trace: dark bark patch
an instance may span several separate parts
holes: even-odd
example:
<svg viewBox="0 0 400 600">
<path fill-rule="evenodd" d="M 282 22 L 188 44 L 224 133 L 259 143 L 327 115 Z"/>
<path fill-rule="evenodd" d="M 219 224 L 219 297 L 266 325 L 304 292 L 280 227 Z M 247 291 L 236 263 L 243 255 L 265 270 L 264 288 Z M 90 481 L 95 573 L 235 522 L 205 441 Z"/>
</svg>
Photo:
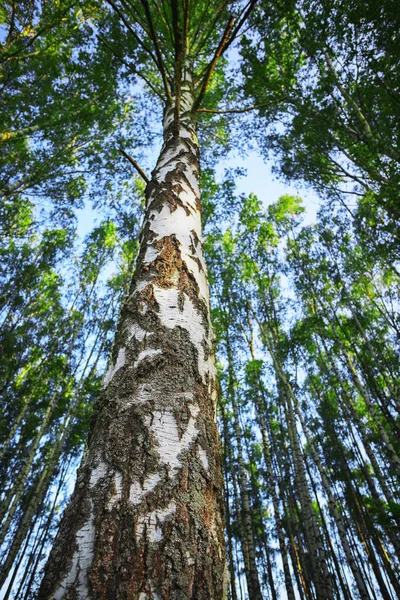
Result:
<svg viewBox="0 0 400 600">
<path fill-rule="evenodd" d="M 195 276 L 188 268 L 182 257 L 180 247 L 180 243 L 174 234 L 158 240 L 155 245 L 159 252 L 158 256 L 154 260 L 146 269 L 152 277 L 152 283 L 161 288 L 178 287 L 179 293 L 179 307 L 182 311 L 184 307 L 184 293 L 191 300 L 193 304 L 202 316 L 206 337 L 209 333 L 209 329 L 208 308 L 203 300 L 199 295 L 200 290 Z M 152 292 L 149 285 L 136 295 L 139 302 L 145 302 L 150 310 L 157 303 Z M 202 268 L 199 260 L 199 267 Z"/>
<path fill-rule="evenodd" d="M 200 240 L 196 231 L 192 229 L 190 233 L 191 233 L 192 238 L 196 247 L 200 244 Z"/>
</svg>

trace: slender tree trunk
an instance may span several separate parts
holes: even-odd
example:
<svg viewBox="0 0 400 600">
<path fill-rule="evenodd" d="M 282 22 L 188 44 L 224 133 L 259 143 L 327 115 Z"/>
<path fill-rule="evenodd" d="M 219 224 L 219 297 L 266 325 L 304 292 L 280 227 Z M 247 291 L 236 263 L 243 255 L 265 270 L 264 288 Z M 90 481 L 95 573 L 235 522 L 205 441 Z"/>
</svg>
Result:
<svg viewBox="0 0 400 600">
<path fill-rule="evenodd" d="M 341 329 L 341 324 L 335 313 L 333 319 L 321 298 L 316 292 L 314 287 L 310 284 L 315 295 L 315 303 L 320 307 L 321 313 L 329 324 L 335 340 L 340 348 L 344 361 L 348 368 L 352 379 L 355 385 L 359 390 L 363 398 L 372 417 L 375 421 L 381 436 L 388 449 L 390 455 L 395 464 L 397 469 L 400 469 L 400 460 L 395 451 L 380 421 L 379 415 L 376 404 L 361 379 L 350 355 L 337 332 L 335 322 Z M 380 406 L 381 412 L 385 415 L 386 419 L 394 431 L 398 431 L 398 425 L 388 407 L 388 399 L 383 397 L 374 381 L 373 383 L 374 391 Z M 363 368 L 362 362 L 358 356 L 358 352 L 354 346 L 353 350 L 359 360 L 362 370 Z"/>
<path fill-rule="evenodd" d="M 244 465 L 243 452 L 241 444 L 242 433 L 240 429 L 237 405 L 235 401 L 233 405 L 234 421 L 234 426 L 237 449 L 238 471 L 239 484 L 244 526 L 244 533 L 245 539 L 243 540 L 247 547 L 248 553 L 248 567 L 246 570 L 246 577 L 249 593 L 250 600 L 262 600 L 261 592 L 256 561 L 255 550 L 255 543 L 252 526 L 252 513 L 249 498 L 249 493 L 247 487 L 247 479 Z"/>
<path fill-rule="evenodd" d="M 58 426 L 58 430 L 53 444 L 45 458 L 44 467 L 40 475 L 28 502 L 24 507 L 24 511 L 21 519 L 13 533 L 13 538 L 10 548 L 1 565 L 0 582 L 0 586 L 5 581 L 21 546 L 29 529 L 33 517 L 44 499 L 55 471 L 67 439 L 74 423 L 76 407 L 81 398 L 80 394 L 85 380 L 85 374 L 90 365 L 91 358 L 93 353 L 93 348 L 87 359 L 82 375 L 82 380 L 75 393 L 75 397 L 71 402 L 65 415 L 62 423 Z M 103 351 L 103 346 L 105 342 L 106 335 L 100 345 L 96 359 L 91 367 L 89 375 L 96 370 L 97 364 Z M 97 346 L 98 337 L 95 342 Z"/>
<path fill-rule="evenodd" d="M 225 491 L 226 496 L 225 503 L 225 513 L 226 517 L 225 521 L 226 525 L 227 541 L 228 546 L 227 550 L 229 571 L 230 575 L 230 595 L 232 600 L 237 600 L 236 582 L 235 571 L 235 566 L 233 552 L 233 535 L 231 525 L 231 518 L 229 500 L 229 494 Z M 228 484 L 226 479 L 225 486 L 225 490 Z"/>
<path fill-rule="evenodd" d="M 237 564 L 240 565 L 243 561 L 243 568 L 246 580 L 246 587 L 247 585 L 247 580 L 246 575 L 249 571 L 249 556 L 248 547 L 246 539 L 245 528 L 241 503 L 239 497 L 238 475 L 235 469 L 231 473 L 234 501 L 237 524 L 239 531 L 238 538 L 240 542 L 240 547 L 242 551 L 242 562 L 239 557 Z M 240 587 L 241 597 L 247 594 L 243 592 L 244 585 L 242 576 L 239 569 L 238 568 L 239 589 Z M 240 556 L 237 549 L 236 555 Z M 231 465 L 233 462 L 231 458 Z"/>
<path fill-rule="evenodd" d="M 64 446 L 67 437 L 73 424 L 73 417 L 72 412 L 75 407 L 75 403 L 68 411 L 62 424 L 60 424 L 57 436 L 48 454 L 45 458 L 45 465 L 40 475 L 27 505 L 24 509 L 22 517 L 15 530 L 10 548 L 1 566 L 0 581 L 1 586 L 7 578 L 9 572 L 29 530 L 31 525 L 32 519 L 37 512 L 45 497 Z"/>
<path fill-rule="evenodd" d="M 321 479 L 323 488 L 328 498 L 328 507 L 335 522 L 346 558 L 355 579 L 361 600 L 370 600 L 370 597 L 365 586 L 363 579 L 352 554 L 346 535 L 346 530 L 341 517 L 340 512 L 335 499 L 325 470 L 322 464 L 318 453 L 315 448 L 301 411 L 296 402 L 296 412 L 299 418 L 301 425 L 306 437 L 308 446 L 310 449 L 312 457 L 318 469 Z"/>
<path fill-rule="evenodd" d="M 333 319 L 321 296 L 316 289 L 308 271 L 299 256 L 297 257 L 298 265 L 301 269 L 309 285 L 312 292 L 315 304 L 320 307 L 321 315 L 328 321 L 335 339 L 339 346 L 353 381 L 363 397 L 370 412 L 377 425 L 379 432 L 388 448 L 389 453 L 395 465 L 396 470 L 400 468 L 399 458 L 394 450 L 392 445 L 381 423 L 377 413 L 375 404 L 362 382 L 359 376 L 351 358 L 337 332 L 334 321 L 342 328 L 341 323 L 334 312 Z M 387 420 L 391 425 L 393 430 L 398 432 L 398 426 L 392 414 L 388 409 L 388 399 L 384 398 L 377 387 L 374 381 L 375 394 L 380 401 L 380 408 L 385 415 Z M 352 349 L 356 352 L 356 348 Z"/>
<path fill-rule="evenodd" d="M 264 460 L 266 466 L 268 482 L 268 489 L 271 495 L 273 505 L 276 529 L 284 574 L 286 592 L 289 600 L 294 600 L 295 596 L 290 571 L 287 549 L 279 508 L 278 499 L 275 486 L 275 478 L 273 473 L 270 447 L 268 441 L 266 430 L 265 419 L 258 404 L 258 400 L 257 399 L 256 407 L 262 435 L 262 444 Z"/>
<path fill-rule="evenodd" d="M 257 537 L 260 539 L 259 546 L 263 545 L 264 549 L 266 568 L 268 579 L 268 583 L 271 594 L 272 600 L 277 600 L 277 594 L 275 586 L 272 568 L 271 555 L 266 524 L 262 510 L 263 503 L 258 484 L 260 480 L 260 472 L 254 470 L 254 466 L 257 465 L 257 460 L 247 436 L 244 436 L 244 441 L 246 450 L 250 463 L 253 467 L 250 472 L 251 496 L 253 500 L 253 513 L 258 513 L 259 525 L 256 530 L 262 530 L 256 535 L 255 535 L 253 526 L 253 534 L 254 544 L 257 544 Z"/>
<path fill-rule="evenodd" d="M 267 477 L 268 491 L 271 496 L 274 513 L 276 529 L 284 574 L 286 592 L 289 600 L 295 600 L 295 596 L 290 571 L 287 549 L 279 508 L 279 504 L 275 486 L 276 478 L 273 472 L 271 449 L 267 434 L 267 422 L 263 408 L 262 395 L 263 397 L 262 383 L 257 381 L 257 387 L 254 394 L 254 402 L 258 424 L 262 435 L 262 448 Z M 252 361 L 256 360 L 254 348 L 254 337 L 250 314 L 248 307 L 248 302 L 246 312 L 250 336 L 244 332 L 251 356 Z"/>
<path fill-rule="evenodd" d="M 287 505 L 285 509 L 289 532 L 291 537 L 291 543 L 289 546 L 292 564 L 296 575 L 296 579 L 298 586 L 298 591 L 303 590 L 307 600 L 316 600 L 316 595 L 313 583 L 312 573 L 310 573 L 310 561 L 306 559 L 306 553 L 304 547 L 302 536 L 300 531 L 298 513 L 296 505 L 298 500 L 294 495 L 293 490 L 289 489 L 286 492 L 286 503 Z"/>
<path fill-rule="evenodd" d="M 33 547 L 26 565 L 24 565 L 24 572 L 19 582 L 19 586 L 14 596 L 23 600 L 28 600 L 31 596 L 31 591 L 40 561 L 43 559 L 44 549 L 47 542 L 51 527 L 54 523 L 54 514 L 57 508 L 60 494 L 70 467 L 71 457 L 67 461 L 63 464 L 59 478 L 49 514 L 40 525 L 37 542 Z M 22 599 L 22 591 L 25 592 Z"/>
<path fill-rule="evenodd" d="M 351 493 L 350 502 L 352 505 L 353 511 L 353 519 L 355 512 L 357 524 L 357 531 L 361 541 L 365 548 L 369 561 L 371 565 L 383 599 L 386 600 L 392 600 L 391 595 L 382 576 L 382 569 L 378 561 L 371 543 L 372 538 L 368 529 L 363 509 L 360 503 L 360 495 L 355 482 L 350 479 L 351 473 L 346 473 L 349 479 L 347 483 L 348 489 Z"/>
<path fill-rule="evenodd" d="M 364 400 L 370 414 L 377 428 L 381 438 L 385 445 L 389 456 L 389 459 L 393 464 L 395 471 L 400 472 L 400 459 L 393 446 L 385 429 L 382 424 L 373 401 L 360 379 L 348 353 L 342 348 L 342 352 L 354 383 L 358 389 Z"/>
<path fill-rule="evenodd" d="M 286 441 L 282 444 L 278 444 L 278 440 L 274 431 L 269 426 L 269 432 L 271 440 L 271 447 L 272 453 L 275 459 L 276 466 L 279 496 L 283 509 L 283 516 L 282 520 L 289 539 L 287 547 L 289 554 L 297 586 L 297 591 L 300 596 L 301 600 L 311 600 L 314 596 L 304 558 L 304 554 L 302 550 L 299 546 L 301 542 L 298 523 L 295 517 L 294 505 L 298 500 L 293 496 L 296 490 L 291 478 L 291 458 L 286 451 Z M 287 440 L 287 435 L 282 426 L 282 419 L 280 419 L 280 434 L 283 440 Z M 299 543 L 296 542 L 296 537 Z"/>
<path fill-rule="evenodd" d="M 43 437 L 47 434 L 54 412 L 59 401 L 67 387 L 68 381 L 63 381 L 73 350 L 79 331 L 78 325 L 75 326 L 66 355 L 66 360 L 63 368 L 58 375 L 54 387 L 54 391 L 48 403 L 38 430 L 30 446 L 26 459 L 16 477 L 15 484 L 7 491 L 7 495 L 0 504 L 0 519 L 5 518 L 0 529 L 0 544 L 2 544 L 10 528 L 21 498 L 24 494 L 26 482 L 28 478 L 38 450 Z M 88 306 L 91 295 L 95 287 L 96 280 L 91 287 L 83 308 L 84 314 Z"/>
<path fill-rule="evenodd" d="M 351 426 L 353 421 L 356 425 L 358 431 L 363 443 L 363 446 L 373 468 L 374 474 L 389 504 L 395 506 L 396 502 L 391 491 L 388 486 L 380 465 L 378 462 L 376 452 L 369 442 L 367 430 L 365 425 L 355 407 L 354 402 L 345 385 L 336 365 L 335 359 L 329 351 L 322 336 L 320 338 L 326 354 L 329 358 L 329 369 L 325 364 L 322 353 L 317 342 L 318 347 L 327 376 L 342 408 L 347 427 Z M 332 368 L 336 376 L 338 382 L 343 393 L 343 397 L 338 393 L 337 384 L 333 381 L 331 373 Z M 391 515 L 398 527 L 400 525 L 399 518 L 395 513 Z"/>
<path fill-rule="evenodd" d="M 20 410 L 13 423 L 6 440 L 5 440 L 0 449 L 0 461 L 2 461 L 4 457 L 10 448 L 14 439 L 14 437 L 27 411 L 29 407 L 29 400 L 27 397 L 23 402 Z"/>
<path fill-rule="evenodd" d="M 237 600 L 235 564 L 233 552 L 233 534 L 231 525 L 230 502 L 229 475 L 232 471 L 230 452 L 230 447 L 227 418 L 224 407 L 220 405 L 222 417 L 223 425 L 224 471 L 224 484 L 225 482 L 224 491 L 225 517 L 227 540 L 227 549 L 228 563 L 230 575 L 230 580 L 231 600 Z"/>
<path fill-rule="evenodd" d="M 313 580 L 317 595 L 329 599 L 333 599 L 330 575 L 326 563 L 325 551 L 321 534 L 314 512 L 304 467 L 304 463 L 294 416 L 294 405 L 296 401 L 291 385 L 286 376 L 274 343 L 271 339 L 274 335 L 273 331 L 264 331 L 263 339 L 272 360 L 281 403 L 284 408 L 293 460 L 293 464 L 296 484 L 304 516 L 303 524 L 308 548 Z M 271 297 L 271 305 L 273 308 L 273 301 Z M 261 325 L 260 330 L 264 330 Z"/>
<path fill-rule="evenodd" d="M 345 293 L 352 316 L 366 344 L 371 356 L 378 364 L 380 372 L 390 393 L 391 396 L 390 400 L 395 403 L 397 410 L 400 410 L 399 389 L 398 385 L 396 385 L 395 375 L 389 366 L 385 365 L 384 353 L 384 349 L 382 349 L 382 353 L 383 357 L 377 355 L 377 354 L 372 346 L 371 342 L 358 317 L 356 309 L 354 306 L 346 287 L 342 286 Z"/>
<path fill-rule="evenodd" d="M 248 553 L 248 564 L 246 570 L 246 577 L 250 600 L 262 600 L 261 589 L 258 574 L 255 551 L 255 543 L 252 526 L 252 517 L 248 491 L 247 486 L 247 479 L 244 462 L 242 446 L 242 434 L 239 419 L 239 411 L 235 395 L 232 356 L 232 351 L 228 334 L 227 333 L 226 342 L 227 354 L 228 358 L 229 394 L 232 407 L 233 417 L 233 426 L 235 435 L 237 451 L 238 475 L 243 516 L 245 540 L 243 540 L 247 547 Z"/>
<path fill-rule="evenodd" d="M 2 600 L 8 600 L 13 590 L 15 580 L 18 574 L 21 565 L 25 557 L 26 552 L 32 535 L 35 529 L 36 523 L 39 517 L 39 514 L 36 514 L 30 524 L 29 532 L 25 539 L 23 547 L 15 561 L 12 565 L 13 568 L 12 573 L 7 572 L 7 575 L 11 574 L 7 581 L 8 585 L 6 590 L 2 590 Z M 7 578 L 5 576 L 4 580 Z M 2 586 L 1 584 L 0 590 Z"/>
<path fill-rule="evenodd" d="M 176 116 L 173 103 L 167 106 L 164 118 L 164 144 L 151 180 L 146 189 L 147 207 L 138 260 L 130 295 L 122 310 L 113 352 L 113 358 L 105 377 L 105 390 L 98 404 L 89 439 L 89 446 L 80 469 L 74 495 L 65 515 L 49 561 L 39 595 L 40 600 L 83 599 L 176 599 L 219 600 L 224 597 L 225 563 L 222 510 L 222 479 L 218 436 L 215 419 L 217 391 L 206 270 L 202 252 L 199 183 L 198 143 L 192 114 L 193 94 L 191 79 L 187 73 L 182 86 L 180 121 Z"/>
</svg>

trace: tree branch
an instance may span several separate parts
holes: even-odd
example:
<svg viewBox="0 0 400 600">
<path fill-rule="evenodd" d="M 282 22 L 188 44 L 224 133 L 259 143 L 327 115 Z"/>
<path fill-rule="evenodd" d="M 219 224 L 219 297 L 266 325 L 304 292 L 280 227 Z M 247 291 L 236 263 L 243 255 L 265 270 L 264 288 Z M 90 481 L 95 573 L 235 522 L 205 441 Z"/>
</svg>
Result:
<svg viewBox="0 0 400 600">
<path fill-rule="evenodd" d="M 143 30 L 146 35 L 149 36 L 149 31 L 146 25 L 143 21 L 142 17 L 136 7 L 132 2 L 125 0 L 120 0 L 121 3 L 130 14 L 132 15 L 134 22 L 138 24 Z"/>
<path fill-rule="evenodd" d="M 205 9 L 199 21 L 194 34 L 192 36 L 193 41 L 199 39 L 198 44 L 194 41 L 192 50 L 192 54 L 198 56 L 203 47 L 209 38 L 210 35 L 214 29 L 217 22 L 219 18 L 227 6 L 229 0 L 223 0 L 220 5 L 216 10 L 214 14 L 214 18 L 208 28 L 203 31 L 203 35 L 201 35 L 201 29 L 204 23 L 210 3 L 210 0 L 209 0 Z"/>
<path fill-rule="evenodd" d="M 45 25 L 34 34 L 27 42 L 23 47 L 8 55 L 5 59 L 0 61 L 0 62 L 4 62 L 16 57 L 19 53 L 25 50 L 35 42 L 35 40 L 43 34 L 51 30 L 57 26 L 60 22 L 68 13 L 69 7 L 67 7 L 56 20 Z M 5 48 L 0 50 L 0 55 L 6 52 L 7 48 L 7 42 Z M 17 40 L 21 42 L 21 39 Z"/>
<path fill-rule="evenodd" d="M 119 148 L 120 153 L 129 161 L 139 174 L 145 182 L 147 186 L 148 182 L 149 184 L 149 179 L 145 173 L 134 159 L 121 148 Z"/>
<path fill-rule="evenodd" d="M 342 96 L 347 103 L 352 107 L 361 126 L 364 134 L 368 141 L 374 141 L 374 138 L 371 129 L 367 120 L 356 102 L 342 84 L 336 71 L 329 53 L 325 51 L 325 57 L 329 70 L 333 76 L 336 82 L 336 84 Z"/>
<path fill-rule="evenodd" d="M 189 20 L 189 4 L 190 0 L 184 0 L 183 15 L 183 35 L 184 45 L 185 57 L 186 57 L 188 50 L 188 42 Z"/>
<path fill-rule="evenodd" d="M 195 102 L 193 109 L 194 113 L 198 109 L 204 96 L 213 72 L 217 63 L 217 62 L 223 51 L 233 26 L 234 21 L 234 17 L 230 17 L 219 45 L 209 66 L 207 73 L 205 77 L 200 91 Z"/>
<path fill-rule="evenodd" d="M 250 107 L 246 107 L 241 109 L 232 109 L 218 110 L 203 108 L 199 108 L 197 112 L 204 113 L 222 114 L 239 113 L 243 113 L 258 109 L 259 108 L 269 105 L 266 103 L 263 104 L 255 105 Z"/>
<path fill-rule="evenodd" d="M 101 36 L 97 36 L 100 41 L 108 48 L 119 61 L 123 64 L 134 74 L 142 78 L 145 82 L 150 88 L 160 99 L 164 104 L 164 99 L 162 95 L 156 88 L 153 84 L 151 84 L 147 78 L 141 73 L 135 69 L 126 61 L 120 56 L 116 52 Z"/>
<path fill-rule="evenodd" d="M 18 130 L 4 131 L 5 132 L 0 133 L 0 142 L 7 141 L 16 137 L 28 134 L 33 133 L 39 130 L 41 126 L 36 124 L 37 125 L 31 125 L 24 128 L 22 128 Z"/>
<path fill-rule="evenodd" d="M 153 0 L 154 4 L 156 7 L 161 18 L 165 25 L 167 30 L 168 30 L 171 41 L 173 44 L 174 39 L 173 32 L 166 12 L 164 2 L 161 2 L 161 6 L 158 1 L 159 0 Z"/>
<path fill-rule="evenodd" d="M 255 5 L 258 0 L 250 0 L 247 8 L 242 12 L 242 16 L 239 21 L 237 25 L 233 31 L 224 47 L 222 53 L 224 53 L 229 47 L 236 38 L 243 24 L 247 19 L 252 11 Z"/>
<path fill-rule="evenodd" d="M 129 31 L 133 36 L 146 53 L 151 57 L 153 61 L 156 65 L 158 67 L 157 59 L 156 58 L 150 49 L 146 46 L 132 27 L 129 22 L 125 17 L 116 4 L 111 0 L 105 0 L 113 8 Z"/>
<path fill-rule="evenodd" d="M 172 101 L 172 97 L 170 88 L 167 77 L 163 59 L 157 36 L 155 31 L 154 26 L 149 7 L 148 0 L 140 0 L 144 8 L 146 16 L 150 31 L 151 38 L 153 42 L 158 60 L 157 65 L 159 69 L 163 82 L 165 91 L 170 101 Z"/>
<path fill-rule="evenodd" d="M 177 128 L 179 125 L 180 112 L 181 92 L 182 64 L 182 56 L 183 52 L 182 43 L 182 39 L 179 22 L 179 9 L 177 0 L 171 0 L 172 19 L 174 36 L 175 58 L 175 121 Z"/>
</svg>

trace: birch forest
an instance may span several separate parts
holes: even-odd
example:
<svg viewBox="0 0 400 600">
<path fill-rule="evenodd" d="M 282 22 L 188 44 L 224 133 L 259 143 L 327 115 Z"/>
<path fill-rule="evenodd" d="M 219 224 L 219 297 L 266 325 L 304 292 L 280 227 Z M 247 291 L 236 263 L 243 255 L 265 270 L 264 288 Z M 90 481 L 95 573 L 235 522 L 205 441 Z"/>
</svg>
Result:
<svg viewBox="0 0 400 600">
<path fill-rule="evenodd" d="M 400 6 L 392 0 L 0 0 L 0 600 L 395 600 L 400 598 Z M 254 155 L 265 160 L 264 196 L 257 195 L 246 172 Z M 273 194 L 272 176 L 296 193 Z M 319 201 L 316 214 L 306 197 L 310 190 Z"/>
</svg>

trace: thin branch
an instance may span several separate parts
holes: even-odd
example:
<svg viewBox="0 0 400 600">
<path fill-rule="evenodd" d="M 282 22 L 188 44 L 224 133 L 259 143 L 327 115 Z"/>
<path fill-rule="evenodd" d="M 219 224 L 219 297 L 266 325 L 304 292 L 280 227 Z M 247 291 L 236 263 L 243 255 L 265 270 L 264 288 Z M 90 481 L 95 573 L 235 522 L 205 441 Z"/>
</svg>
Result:
<svg viewBox="0 0 400 600">
<path fill-rule="evenodd" d="M 242 12 L 242 16 L 236 26 L 229 38 L 223 49 L 223 53 L 225 52 L 236 38 L 243 24 L 247 19 L 250 15 L 256 4 L 258 0 L 250 0 L 247 8 Z"/>
<path fill-rule="evenodd" d="M 41 126 L 36 124 L 36 125 L 27 126 L 27 127 L 17 130 L 5 131 L 1 133 L 0 134 L 0 142 L 7 141 L 16 137 L 28 134 L 33 133 L 39 130 Z"/>
<path fill-rule="evenodd" d="M 177 0 L 171 0 L 172 22 L 174 37 L 175 61 L 176 61 L 178 56 L 181 42 L 181 34 L 179 24 L 179 9 Z"/>
<path fill-rule="evenodd" d="M 21 193 L 31 185 L 31 181 L 35 185 L 43 185 L 52 175 L 53 179 L 64 174 L 57 172 L 57 169 L 47 176 L 47 180 L 45 175 L 44 180 L 35 182 L 45 168 L 51 161 L 54 166 L 56 160 L 57 160 L 64 155 L 63 161 L 63 165 L 67 165 L 70 163 L 75 163 L 75 158 L 68 158 L 65 153 L 69 150 L 76 152 L 90 142 L 90 138 L 87 141 L 78 143 L 74 140 L 69 143 L 46 160 L 42 162 L 38 166 L 36 173 L 31 173 L 24 176 L 17 181 L 11 184 L 7 187 L 0 190 L 0 197 L 8 196 L 14 193 Z"/>
<path fill-rule="evenodd" d="M 334 159 L 333 158 L 332 156 L 328 156 L 328 159 L 336 166 L 337 170 L 336 169 L 336 174 L 338 174 L 338 171 L 342 173 L 351 180 L 355 181 L 361 185 L 361 187 L 368 191 L 372 189 L 368 184 L 359 177 L 356 175 L 351 173 L 347 170 L 346 170 L 344 166 Z"/>
<path fill-rule="evenodd" d="M 139 174 L 145 182 L 147 186 L 148 182 L 149 184 L 149 179 L 145 173 L 134 159 L 121 148 L 119 148 L 120 153 L 129 161 Z"/>
<path fill-rule="evenodd" d="M 170 0 L 161 0 L 161 8 L 165 17 L 166 21 L 168 24 L 168 26 L 171 38 L 172 44 L 173 42 L 173 33 L 171 24 L 170 11 Z"/>
<path fill-rule="evenodd" d="M 177 0 L 171 0 L 172 20 L 174 36 L 175 60 L 175 123 L 178 128 L 179 126 L 181 96 L 182 61 L 182 39 L 179 22 L 179 9 Z"/>
<path fill-rule="evenodd" d="M 214 18 L 207 29 L 201 33 L 201 29 L 203 25 L 206 20 L 206 15 L 209 7 L 210 1 L 207 5 L 207 7 L 199 20 L 199 22 L 195 32 L 191 39 L 195 40 L 199 39 L 198 43 L 194 42 L 192 50 L 192 54 L 198 56 L 206 43 L 209 39 L 210 34 L 214 31 L 216 23 L 226 8 L 228 4 L 228 0 L 223 0 L 218 8 L 214 13 Z"/>
<path fill-rule="evenodd" d="M 12 39 L 12 35 L 15 28 L 15 18 L 16 6 L 16 2 L 17 1 L 13 0 L 12 5 L 12 9 L 10 21 L 10 26 L 5 42 L 5 46 L 7 47 Z"/>
<path fill-rule="evenodd" d="M 151 14 L 149 7 L 148 0 L 140 0 L 145 10 L 145 12 L 150 31 L 151 38 L 153 42 L 158 60 L 157 66 L 158 66 L 163 82 L 165 91 L 170 101 L 172 102 L 172 97 L 170 88 L 167 77 L 164 63 L 162 55 L 157 36 L 155 31 L 153 22 Z"/>
<path fill-rule="evenodd" d="M 121 4 L 125 7 L 132 16 L 135 23 L 137 23 L 143 30 L 148 37 L 149 35 L 149 31 L 144 22 L 143 21 L 142 17 L 139 12 L 136 8 L 132 3 L 125 0 L 120 0 Z"/>
<path fill-rule="evenodd" d="M 40 29 L 31 37 L 29 39 L 25 45 L 21 48 L 10 54 L 3 60 L 0 62 L 4 62 L 9 60 L 15 57 L 34 43 L 36 39 L 44 33 L 50 31 L 58 25 L 63 18 L 65 18 L 69 10 L 68 6 L 65 11 L 63 11 L 59 17 L 54 21 L 45 25 Z M 7 45 L 2 51 L 1 49 L 0 56 L 7 50 Z M 21 41 L 20 39 L 16 41 Z"/>
<path fill-rule="evenodd" d="M 28 54 L 20 56 L 17 55 L 15 56 L 6 57 L 5 59 L 6 63 L 8 61 L 14 60 L 13 61 L 27 60 L 26 59 L 32 56 L 37 56 L 41 51 L 39 50 L 37 51 L 28 53 Z"/>
<path fill-rule="evenodd" d="M 204 18 L 207 13 L 210 4 L 210 0 L 208 0 L 206 5 L 204 9 L 199 18 L 196 28 L 193 33 L 192 38 L 194 40 L 198 39 L 199 32 L 201 25 L 204 21 Z M 194 43 L 193 46 L 192 51 L 194 51 L 195 45 Z"/>
<path fill-rule="evenodd" d="M 148 20 L 146 23 L 147 14 L 145 14 L 145 20 L 142 16 L 139 11 L 135 6 L 137 2 L 129 0 L 120 0 L 123 5 L 127 6 L 129 11 L 132 15 L 135 21 L 142 29 L 146 35 L 148 37 L 152 39 L 151 31 L 150 30 Z M 152 52 L 152 59 L 160 70 L 158 60 Z M 168 70 L 168 66 L 164 63 L 163 63 L 167 76 L 170 77 L 170 74 Z M 158 4 L 153 0 L 154 3 L 163 21 L 165 22 L 159 10 Z M 151 51 L 148 48 L 147 50 L 150 54 Z"/>
<path fill-rule="evenodd" d="M 118 7 L 112 0 L 106 0 L 107 3 L 109 3 L 118 15 L 128 30 L 133 36 L 146 53 L 148 53 L 151 58 L 158 68 L 158 63 L 156 58 L 152 52 L 144 43 L 140 38 Z"/>
<path fill-rule="evenodd" d="M 131 72 L 137 76 L 141 77 L 150 88 L 160 99 L 164 103 L 164 99 L 162 95 L 153 84 L 151 84 L 147 78 L 140 72 L 135 69 L 126 61 L 120 56 L 116 52 L 101 36 L 97 36 L 100 41 L 109 49 L 118 60 L 128 68 Z"/>
<path fill-rule="evenodd" d="M 208 66 L 202 70 L 198 76 L 193 79 L 193 83 L 194 87 L 196 87 L 198 83 L 202 80 L 207 72 Z"/>
<path fill-rule="evenodd" d="M 184 15 L 183 20 L 184 27 L 183 31 L 184 31 L 183 35 L 184 45 L 185 56 L 187 55 L 189 46 L 188 42 L 189 20 L 189 4 L 190 0 L 184 0 L 183 15 Z"/>
<path fill-rule="evenodd" d="M 216 110 L 203 108 L 199 108 L 197 112 L 204 113 L 222 114 L 239 113 L 243 113 L 258 109 L 269 105 L 266 103 L 262 104 L 256 105 L 250 107 L 246 107 L 241 109 L 236 109 Z"/>
<path fill-rule="evenodd" d="M 205 77 L 200 91 L 195 102 L 193 109 L 194 113 L 198 109 L 205 94 L 208 85 L 218 60 L 223 52 L 225 45 L 228 39 L 233 26 L 234 21 L 234 17 L 230 17 L 230 18 L 226 27 L 219 45 L 209 66 L 208 71 Z"/>
<path fill-rule="evenodd" d="M 174 38 L 172 28 L 166 13 L 164 2 L 161 3 L 161 6 L 158 2 L 158 0 L 153 0 L 154 4 L 156 7 L 160 16 L 166 27 L 169 33 L 172 44 L 174 40 Z"/>
<path fill-rule="evenodd" d="M 374 138 L 371 129 L 367 120 L 365 116 L 356 102 L 342 84 L 336 71 L 329 53 L 325 51 L 325 57 L 329 70 L 333 76 L 336 82 L 336 84 L 341 94 L 344 99 L 353 109 L 360 124 L 361 124 L 365 137 L 370 141 L 374 141 Z"/>
</svg>

